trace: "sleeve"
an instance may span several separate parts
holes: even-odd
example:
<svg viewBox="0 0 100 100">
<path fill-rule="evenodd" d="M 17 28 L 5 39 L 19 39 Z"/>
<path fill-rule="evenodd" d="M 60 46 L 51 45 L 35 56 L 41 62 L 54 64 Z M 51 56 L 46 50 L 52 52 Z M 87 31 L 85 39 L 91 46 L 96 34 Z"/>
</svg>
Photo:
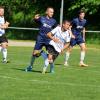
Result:
<svg viewBox="0 0 100 100">
<path fill-rule="evenodd" d="M 57 26 L 56 28 L 54 28 L 51 32 L 53 35 L 57 32 L 58 28 Z"/>
<path fill-rule="evenodd" d="M 84 27 L 87 27 L 87 20 L 85 20 L 85 24 Z"/>
<path fill-rule="evenodd" d="M 57 27 L 58 25 L 57 21 L 55 19 L 55 24 L 54 22 L 53 28 Z"/>
<path fill-rule="evenodd" d="M 39 19 L 35 19 L 33 20 L 37 23 L 41 23 L 41 17 Z"/>
<path fill-rule="evenodd" d="M 72 27 L 74 24 L 75 26 L 75 20 L 74 18 L 71 22 Z"/>
<path fill-rule="evenodd" d="M 68 30 L 67 32 L 69 32 L 65 34 L 67 34 L 66 39 L 65 38 L 66 43 L 70 42 L 71 38 L 71 33 L 70 32 L 72 31 Z"/>
</svg>

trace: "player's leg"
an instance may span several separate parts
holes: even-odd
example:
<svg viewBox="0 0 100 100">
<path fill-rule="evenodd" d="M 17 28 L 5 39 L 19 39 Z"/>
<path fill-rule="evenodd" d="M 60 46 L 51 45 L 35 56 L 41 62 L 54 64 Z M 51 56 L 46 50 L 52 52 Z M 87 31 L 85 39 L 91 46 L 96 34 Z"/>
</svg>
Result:
<svg viewBox="0 0 100 100">
<path fill-rule="evenodd" d="M 4 36 L 2 36 L 1 39 L 1 44 L 0 48 L 2 53 L 3 59 L 3 63 L 8 63 L 7 58 L 7 53 L 8 41 L 6 37 Z"/>
<path fill-rule="evenodd" d="M 25 69 L 26 73 L 28 71 L 32 71 L 33 65 L 35 61 L 36 58 L 40 56 L 40 54 L 41 50 L 33 50 L 33 51 L 30 62 L 29 66 Z"/>
<path fill-rule="evenodd" d="M 8 44 L 9 43 L 5 42 L 1 44 L 2 50 L 1 48 L 3 59 L 3 63 L 7 63 L 7 48 Z"/>
<path fill-rule="evenodd" d="M 64 65 L 67 66 L 68 66 L 68 62 L 72 49 L 71 45 L 67 50 L 65 54 L 65 58 Z"/>
<path fill-rule="evenodd" d="M 89 66 L 88 65 L 84 63 L 85 55 L 86 51 L 86 47 L 85 43 L 80 43 L 82 44 L 79 44 L 81 49 L 80 60 L 80 64 L 78 65 L 85 67 Z"/>
<path fill-rule="evenodd" d="M 49 66 L 50 61 L 52 58 L 52 51 L 53 51 L 51 46 L 49 44 L 47 48 L 47 45 L 46 48 L 49 54 L 48 55 L 47 59 L 45 60 L 43 69 L 42 74 L 45 74 L 48 66 Z"/>
<path fill-rule="evenodd" d="M 52 61 L 51 59 L 50 68 L 50 73 L 54 73 L 54 62 L 58 56 L 60 54 L 58 52 L 54 50 L 53 57 Z"/>
<path fill-rule="evenodd" d="M 48 53 L 48 57 L 45 61 L 45 64 L 43 68 L 43 75 L 45 73 L 48 66 L 50 63 L 50 73 L 53 73 L 54 71 L 54 61 L 58 55 L 59 53 L 55 51 L 55 48 L 54 50 L 53 46 L 48 45 L 48 48 L 47 48 L 49 55 Z"/>
<path fill-rule="evenodd" d="M 2 44 L 1 46 L 2 40 L 2 36 L 0 36 L 0 53 L 2 49 Z"/>
<path fill-rule="evenodd" d="M 45 63 L 43 69 L 42 74 L 45 74 L 49 65 L 49 64 L 53 62 L 52 59 L 52 55 L 50 54 L 48 54 L 48 57 L 45 61 Z"/>
<path fill-rule="evenodd" d="M 80 47 L 81 48 L 80 61 L 79 65 L 82 66 L 89 66 L 85 64 L 84 63 L 85 55 L 86 51 L 86 47 L 85 42 L 82 37 L 83 36 L 79 36 L 77 39 L 77 43 Z"/>
<path fill-rule="evenodd" d="M 70 45 L 65 54 L 64 66 L 68 66 L 68 62 L 71 52 L 73 48 L 74 45 L 75 47 L 76 43 L 76 41 L 73 37 L 70 42 Z"/>
<path fill-rule="evenodd" d="M 1 43 L 0 46 L 0 53 L 2 49 Z"/>
<path fill-rule="evenodd" d="M 41 55 L 42 43 L 41 44 L 42 39 L 39 35 L 37 38 L 37 39 L 33 52 L 31 58 L 29 66 L 25 69 L 26 73 L 27 71 L 31 71 L 33 67 L 33 65 L 35 61 L 35 59 Z"/>
</svg>

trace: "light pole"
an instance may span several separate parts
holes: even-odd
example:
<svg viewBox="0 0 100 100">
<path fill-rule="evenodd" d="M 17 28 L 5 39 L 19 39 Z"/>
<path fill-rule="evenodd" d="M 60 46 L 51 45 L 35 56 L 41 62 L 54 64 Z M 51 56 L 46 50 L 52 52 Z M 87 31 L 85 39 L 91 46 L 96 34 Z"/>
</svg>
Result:
<svg viewBox="0 0 100 100">
<path fill-rule="evenodd" d="M 63 21 L 63 17 L 64 5 L 64 0 L 61 0 L 61 4 L 60 13 L 60 25 L 61 25 Z"/>
</svg>

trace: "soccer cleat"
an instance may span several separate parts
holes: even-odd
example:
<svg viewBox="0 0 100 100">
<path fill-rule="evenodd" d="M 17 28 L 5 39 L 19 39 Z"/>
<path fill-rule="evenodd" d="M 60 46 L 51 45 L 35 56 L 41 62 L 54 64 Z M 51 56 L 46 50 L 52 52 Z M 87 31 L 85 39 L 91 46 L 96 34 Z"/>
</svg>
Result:
<svg viewBox="0 0 100 100">
<path fill-rule="evenodd" d="M 55 73 L 53 69 L 52 71 L 49 72 L 53 74 L 54 73 Z"/>
<path fill-rule="evenodd" d="M 26 72 L 31 71 L 32 71 L 32 66 L 28 66 L 25 70 Z"/>
<path fill-rule="evenodd" d="M 83 63 L 80 63 L 79 66 L 84 67 L 88 67 L 88 65 Z"/>
<path fill-rule="evenodd" d="M 3 63 L 7 64 L 5 63 L 10 63 L 10 61 L 9 60 L 5 60 L 5 59 L 1 62 Z"/>
<path fill-rule="evenodd" d="M 67 62 L 66 63 L 65 61 L 64 66 L 69 66 Z"/>
</svg>

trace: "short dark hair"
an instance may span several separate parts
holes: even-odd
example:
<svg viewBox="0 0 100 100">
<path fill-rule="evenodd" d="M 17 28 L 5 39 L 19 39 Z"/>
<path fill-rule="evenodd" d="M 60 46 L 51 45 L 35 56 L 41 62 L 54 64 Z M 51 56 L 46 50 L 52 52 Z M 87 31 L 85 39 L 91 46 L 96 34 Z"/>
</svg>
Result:
<svg viewBox="0 0 100 100">
<path fill-rule="evenodd" d="M 2 6 L 0 6 L 0 9 L 4 9 L 4 7 Z"/>
<path fill-rule="evenodd" d="M 80 9 L 82 10 L 79 10 L 78 14 L 85 13 L 86 13 L 84 9 Z"/>
<path fill-rule="evenodd" d="M 69 20 L 65 20 L 64 19 L 63 24 L 70 23 L 72 22 Z"/>
</svg>

